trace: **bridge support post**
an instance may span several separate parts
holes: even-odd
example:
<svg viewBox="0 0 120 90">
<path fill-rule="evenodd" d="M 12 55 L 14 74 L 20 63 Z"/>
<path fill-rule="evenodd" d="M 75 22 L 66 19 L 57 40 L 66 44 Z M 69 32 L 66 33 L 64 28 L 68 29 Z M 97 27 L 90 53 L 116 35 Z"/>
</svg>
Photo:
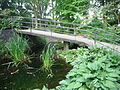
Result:
<svg viewBox="0 0 120 90">
<path fill-rule="evenodd" d="M 64 50 L 68 50 L 69 48 L 69 42 L 64 41 L 63 43 L 64 45 L 63 49 L 64 47 Z"/>
</svg>

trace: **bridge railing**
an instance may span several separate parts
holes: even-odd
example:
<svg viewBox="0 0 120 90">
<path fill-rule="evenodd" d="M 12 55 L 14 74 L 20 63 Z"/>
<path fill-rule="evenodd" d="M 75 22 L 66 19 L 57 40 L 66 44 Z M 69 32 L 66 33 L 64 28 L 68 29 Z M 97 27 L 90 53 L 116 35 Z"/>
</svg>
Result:
<svg viewBox="0 0 120 90">
<path fill-rule="evenodd" d="M 54 32 L 62 34 L 65 34 L 74 35 L 75 37 L 82 36 L 93 39 L 96 41 L 96 40 L 100 41 L 107 42 L 118 45 L 120 45 L 120 35 L 116 34 L 115 30 L 113 30 L 107 29 L 107 30 L 100 28 L 98 28 L 90 26 L 85 26 L 85 25 L 83 26 L 79 24 L 71 23 L 64 22 L 51 20 L 45 19 L 39 19 L 27 17 L 15 16 L 10 16 L 0 15 L 0 19 L 1 23 L 0 22 L 0 27 L 3 27 L 0 29 L 19 29 L 17 30 L 21 29 L 23 30 L 30 29 L 32 33 L 35 30 L 40 30 L 50 32 L 52 32 L 50 33 Z M 7 26 L 6 24 L 7 22 Z"/>
</svg>

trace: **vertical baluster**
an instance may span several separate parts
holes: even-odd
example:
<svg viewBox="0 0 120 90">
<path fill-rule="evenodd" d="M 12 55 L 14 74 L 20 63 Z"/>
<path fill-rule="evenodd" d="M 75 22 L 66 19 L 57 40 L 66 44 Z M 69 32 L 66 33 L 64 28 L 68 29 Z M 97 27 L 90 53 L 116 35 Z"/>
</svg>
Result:
<svg viewBox="0 0 120 90">
<path fill-rule="evenodd" d="M 42 24 L 41 18 L 39 21 L 39 25 L 40 31 L 42 28 L 41 22 Z"/>
<path fill-rule="evenodd" d="M 76 33 L 75 26 L 73 24 L 74 32 L 75 40 L 76 42 Z"/>
<path fill-rule="evenodd" d="M 95 33 L 92 32 L 94 36 L 93 41 L 94 39 L 94 44 L 96 47 L 97 43 L 96 41 L 97 35 L 97 34 L 96 31 L 97 32 L 95 28 L 95 32 Z"/>
<path fill-rule="evenodd" d="M 10 21 L 10 25 L 12 30 L 13 30 L 13 20 L 12 22 L 13 18 L 12 20 L 13 17 L 11 15 L 10 19 L 11 17 Z"/>
<path fill-rule="evenodd" d="M 51 37 L 52 35 L 52 29 L 50 30 L 51 32 Z M 52 22 L 50 22 L 50 25 L 52 25 Z M 51 29 L 51 26 L 50 27 Z"/>
<path fill-rule="evenodd" d="M 32 34 L 32 29 L 34 28 L 33 23 L 33 17 L 32 19 L 32 23 L 30 31 Z"/>
<path fill-rule="evenodd" d="M 44 25 L 44 28 L 46 32 L 46 25 Z M 46 20 L 45 22 L 44 20 L 44 24 L 47 24 Z"/>
</svg>

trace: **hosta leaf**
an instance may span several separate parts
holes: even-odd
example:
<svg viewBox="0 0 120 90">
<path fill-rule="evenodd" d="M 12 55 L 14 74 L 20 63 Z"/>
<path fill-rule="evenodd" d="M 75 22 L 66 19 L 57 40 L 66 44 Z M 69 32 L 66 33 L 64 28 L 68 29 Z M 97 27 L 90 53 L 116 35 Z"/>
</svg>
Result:
<svg viewBox="0 0 120 90">
<path fill-rule="evenodd" d="M 81 86 L 78 90 L 88 90 L 85 86 Z"/>
<path fill-rule="evenodd" d="M 66 77 L 68 78 L 75 75 L 77 73 L 73 72 L 70 72 Z"/>
<path fill-rule="evenodd" d="M 114 72 L 114 69 L 110 68 L 106 68 L 106 71 L 109 72 Z"/>
<path fill-rule="evenodd" d="M 44 86 L 42 90 L 49 90 Z M 38 90 L 40 90 L 39 88 Z"/>
<path fill-rule="evenodd" d="M 103 81 L 103 85 L 106 87 L 107 87 L 112 90 L 116 90 L 116 87 L 114 82 L 108 80 L 104 80 L 106 81 Z"/>
<path fill-rule="evenodd" d="M 76 81 L 81 82 L 86 82 L 86 80 L 82 77 L 79 78 L 78 77 Z"/>
<path fill-rule="evenodd" d="M 59 82 L 59 84 L 66 85 L 68 84 L 68 80 L 63 80 Z"/>
<path fill-rule="evenodd" d="M 76 85 L 75 83 L 74 88 L 78 88 L 82 86 L 82 83 L 76 82 Z"/>
<path fill-rule="evenodd" d="M 120 89 L 120 84 L 116 82 L 115 83 L 117 88 Z"/>
<path fill-rule="evenodd" d="M 104 90 L 110 90 L 102 84 L 100 84 L 101 88 Z"/>
<path fill-rule="evenodd" d="M 108 75 L 111 77 L 120 77 L 117 73 L 109 73 Z"/>
<path fill-rule="evenodd" d="M 67 88 L 64 86 L 57 86 L 55 90 L 65 90 Z"/>
<path fill-rule="evenodd" d="M 78 88 L 82 86 L 82 83 L 77 82 L 74 82 L 70 83 L 67 87 L 68 90 L 71 89 L 73 89 Z"/>
<path fill-rule="evenodd" d="M 90 80 L 90 84 L 89 87 L 92 87 L 90 88 L 95 87 L 99 87 L 99 84 L 97 83 L 98 81 L 98 79 L 96 79 L 91 82 Z"/>
<path fill-rule="evenodd" d="M 105 62 L 107 60 L 107 56 L 102 56 L 102 57 L 98 59 L 98 61 L 103 62 Z"/>
<path fill-rule="evenodd" d="M 105 79 L 112 81 L 117 81 L 117 79 L 116 78 L 108 77 Z"/>
<path fill-rule="evenodd" d="M 105 72 L 99 72 L 99 75 L 97 77 L 98 79 L 103 80 L 104 80 L 107 75 L 107 73 Z"/>
<path fill-rule="evenodd" d="M 96 77 L 96 75 L 94 74 L 83 74 L 83 76 L 85 79 L 92 78 Z"/>
<path fill-rule="evenodd" d="M 88 65 L 87 65 L 90 70 L 98 70 L 99 68 L 100 67 L 98 62 L 97 61 L 93 63 L 88 63 Z"/>
</svg>

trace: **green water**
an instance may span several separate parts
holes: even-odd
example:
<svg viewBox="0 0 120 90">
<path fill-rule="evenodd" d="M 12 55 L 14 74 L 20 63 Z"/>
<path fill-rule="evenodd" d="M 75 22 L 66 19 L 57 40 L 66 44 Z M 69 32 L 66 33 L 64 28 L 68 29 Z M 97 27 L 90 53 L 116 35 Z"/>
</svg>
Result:
<svg viewBox="0 0 120 90">
<path fill-rule="evenodd" d="M 36 88 L 40 88 L 41 89 L 44 85 L 49 88 L 55 88 L 58 84 L 59 86 L 59 81 L 63 80 L 64 78 L 65 80 L 65 76 L 71 68 L 72 67 L 68 65 L 62 60 L 57 60 L 55 64 L 52 68 L 52 70 L 53 74 L 50 74 L 45 72 L 41 70 L 35 69 L 30 69 L 22 67 L 15 68 L 7 70 L 5 67 L 1 67 L 3 68 L 1 72 L 0 70 L 0 90 L 32 90 Z M 18 68 L 19 70 L 20 71 L 14 74 L 11 74 L 11 72 L 13 72 L 17 70 Z"/>
</svg>

